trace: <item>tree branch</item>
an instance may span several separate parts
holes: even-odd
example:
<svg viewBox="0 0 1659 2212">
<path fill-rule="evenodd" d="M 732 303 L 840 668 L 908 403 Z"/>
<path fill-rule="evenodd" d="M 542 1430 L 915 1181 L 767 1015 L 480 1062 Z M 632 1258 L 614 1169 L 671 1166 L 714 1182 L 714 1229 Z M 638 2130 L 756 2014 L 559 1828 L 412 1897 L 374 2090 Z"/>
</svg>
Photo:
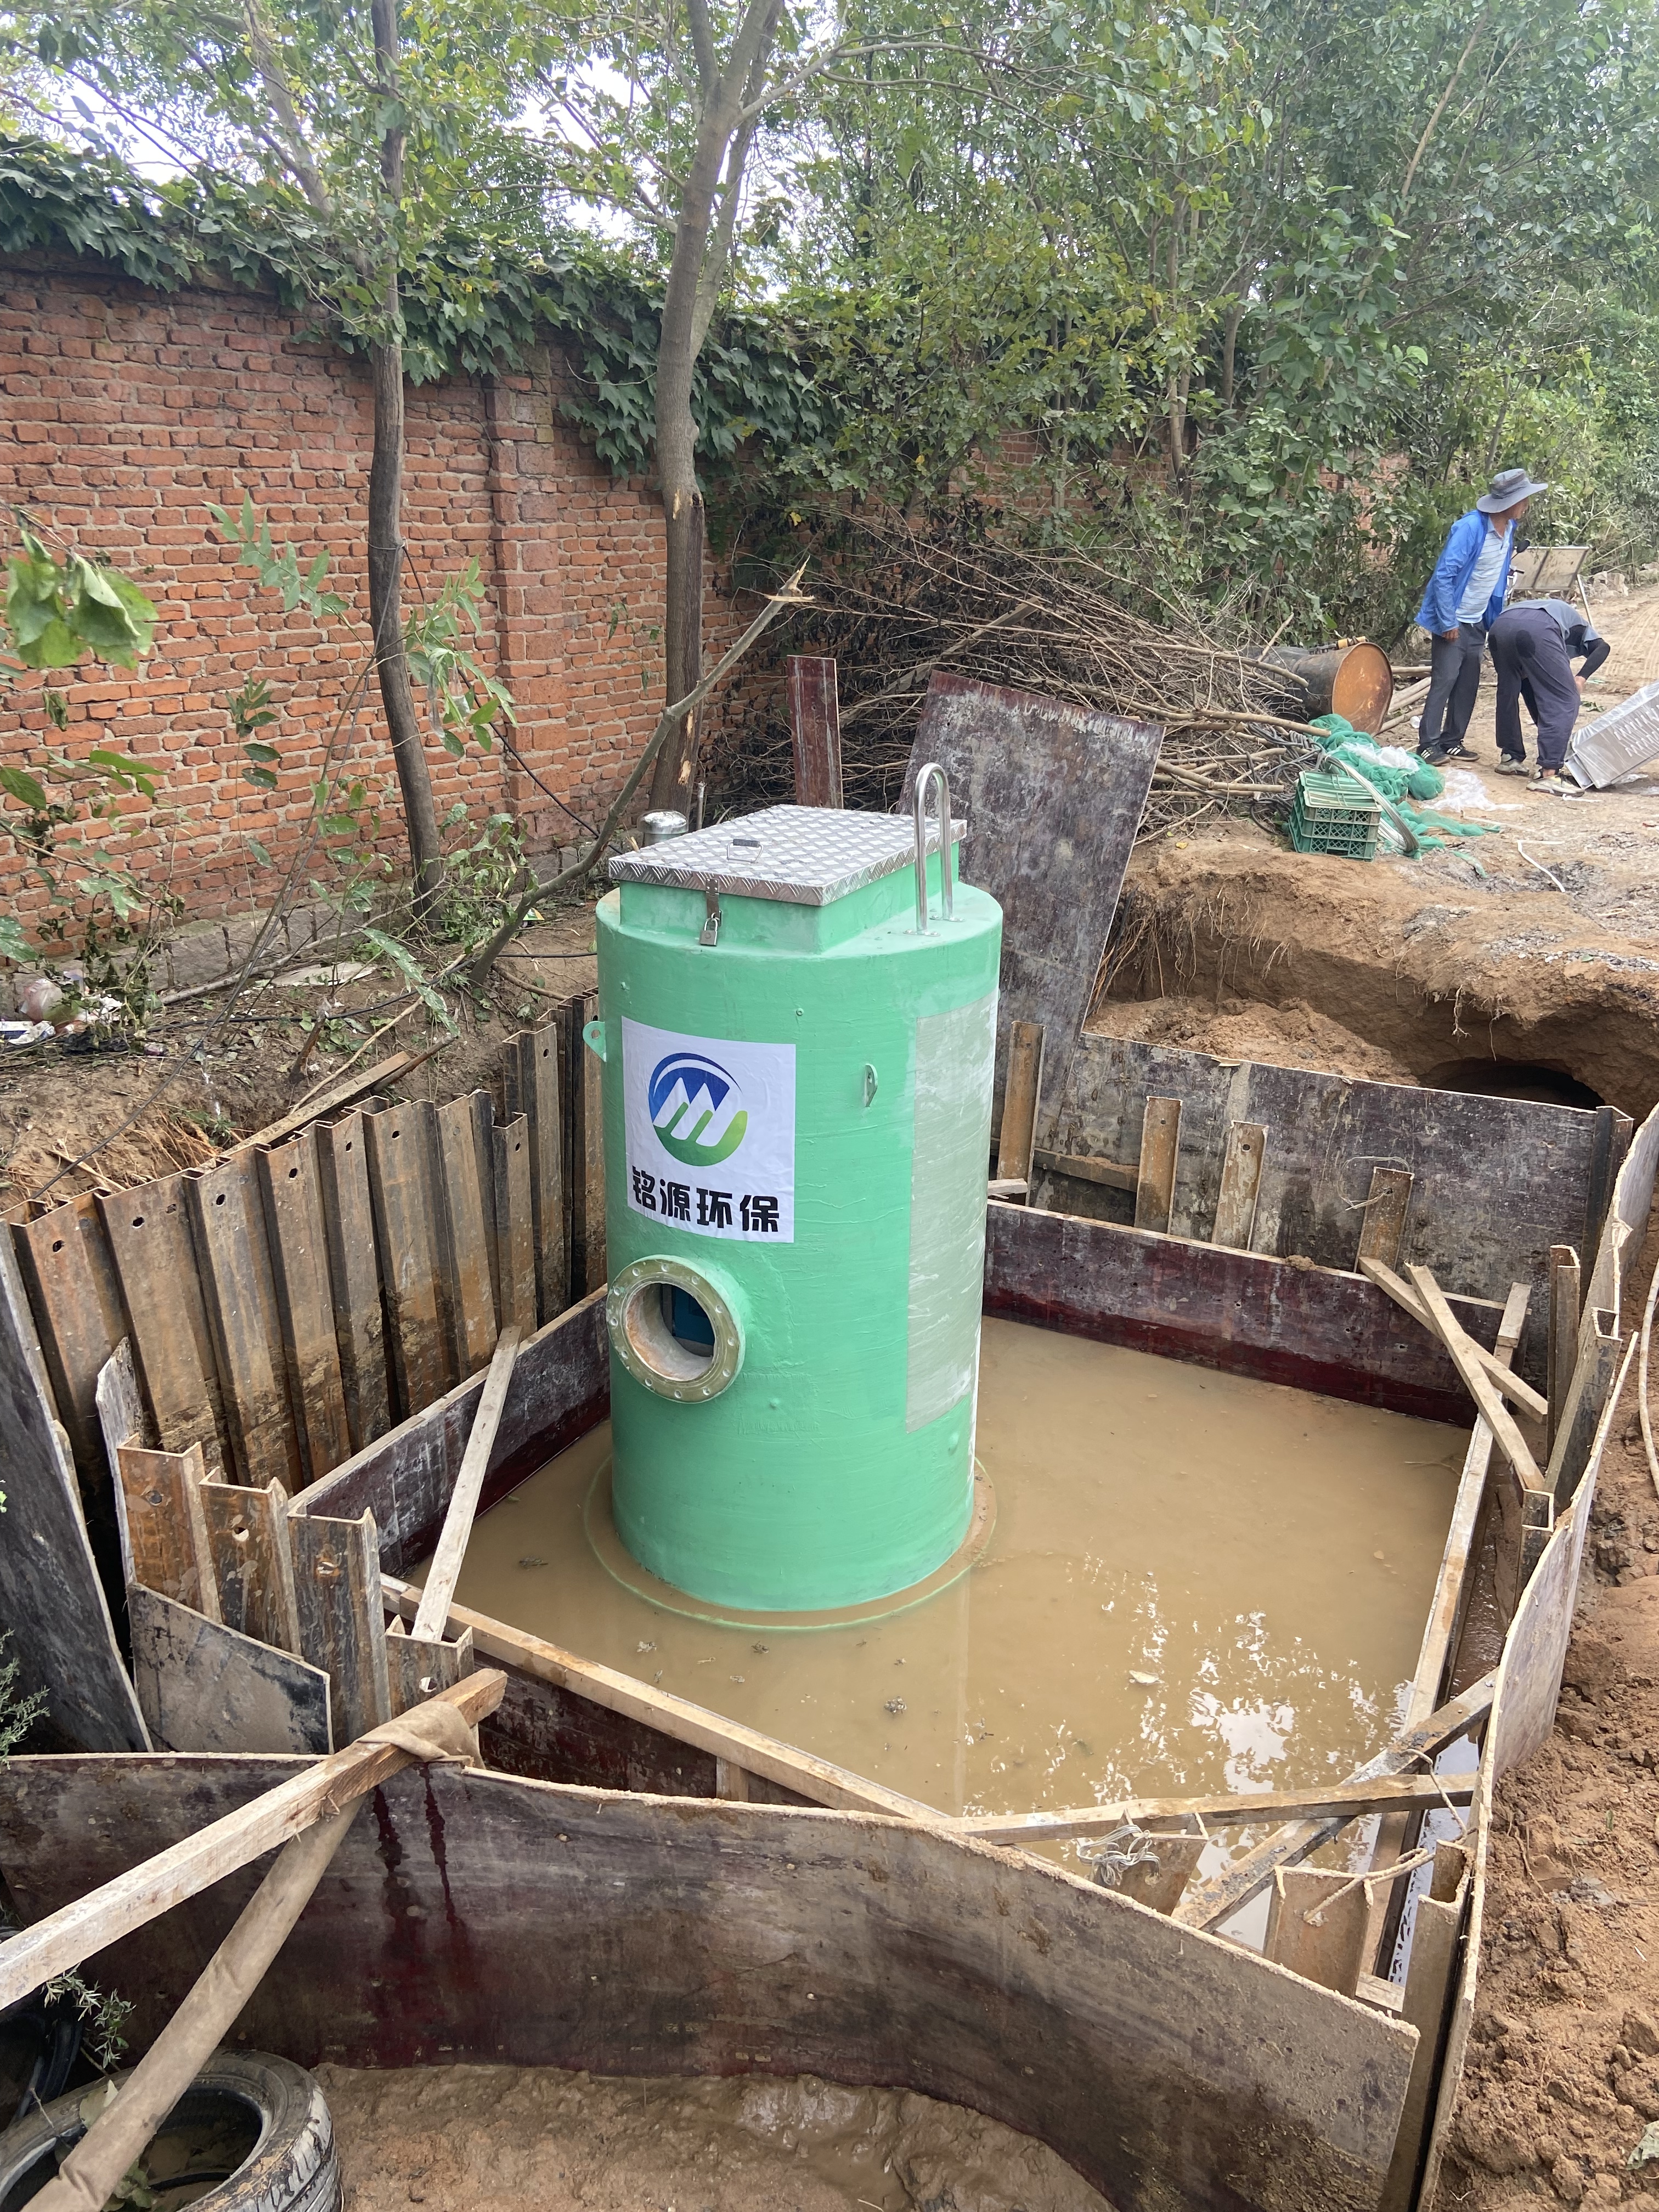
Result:
<svg viewBox="0 0 1659 2212">
<path fill-rule="evenodd" d="M 606 851 L 628 805 L 665 741 L 720 684 L 779 614 L 792 607 L 813 604 L 799 588 L 806 563 L 802 563 L 779 592 L 770 595 L 758 615 L 715 666 L 684 698 L 667 708 L 592 843 L 581 851 L 576 862 L 544 884 L 533 884 L 468 968 L 468 982 L 474 990 L 481 989 L 496 957 L 522 927 L 532 908 L 567 884 L 586 876 Z"/>
</svg>

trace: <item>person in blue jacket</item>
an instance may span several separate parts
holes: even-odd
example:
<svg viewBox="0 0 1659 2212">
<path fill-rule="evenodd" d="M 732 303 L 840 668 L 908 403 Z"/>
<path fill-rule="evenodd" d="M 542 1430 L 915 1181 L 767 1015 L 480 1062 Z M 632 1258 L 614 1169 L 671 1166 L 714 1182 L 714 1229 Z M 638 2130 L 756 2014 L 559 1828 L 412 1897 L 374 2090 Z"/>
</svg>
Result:
<svg viewBox="0 0 1659 2212">
<path fill-rule="evenodd" d="M 1531 499 L 1547 490 L 1547 484 L 1534 482 L 1524 469 L 1512 468 L 1496 474 L 1486 494 L 1453 525 L 1417 613 L 1416 623 L 1431 636 L 1431 682 L 1419 724 L 1419 751 L 1431 763 L 1474 757 L 1464 741 L 1476 700 L 1488 629 L 1504 610 L 1517 526 Z"/>
</svg>

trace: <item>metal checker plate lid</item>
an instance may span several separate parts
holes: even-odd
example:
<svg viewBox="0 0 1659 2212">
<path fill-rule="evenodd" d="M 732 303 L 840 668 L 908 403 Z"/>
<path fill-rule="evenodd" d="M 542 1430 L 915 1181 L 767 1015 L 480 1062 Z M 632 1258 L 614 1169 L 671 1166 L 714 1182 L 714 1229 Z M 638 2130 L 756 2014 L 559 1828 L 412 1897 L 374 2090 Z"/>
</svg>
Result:
<svg viewBox="0 0 1659 2212">
<path fill-rule="evenodd" d="M 611 880 L 716 892 L 812 906 L 826 905 L 914 861 L 915 836 L 912 817 L 789 805 L 773 807 L 610 860 Z M 938 823 L 930 816 L 927 830 L 928 851 L 939 849 Z M 953 817 L 952 830 L 957 842 L 966 834 L 966 821 Z M 734 840 L 758 840 L 758 848 L 735 846 Z"/>
</svg>

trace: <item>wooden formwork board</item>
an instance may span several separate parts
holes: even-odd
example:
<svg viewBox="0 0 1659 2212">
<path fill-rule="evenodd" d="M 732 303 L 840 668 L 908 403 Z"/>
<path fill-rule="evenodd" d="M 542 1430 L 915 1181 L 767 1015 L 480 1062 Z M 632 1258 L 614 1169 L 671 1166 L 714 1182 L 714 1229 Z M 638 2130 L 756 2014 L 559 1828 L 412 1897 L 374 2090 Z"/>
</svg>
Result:
<svg viewBox="0 0 1659 2212">
<path fill-rule="evenodd" d="M 1182 1109 L 1170 1231 L 1183 1238 L 1232 1243 L 1237 1224 L 1221 1203 L 1231 1132 L 1243 1123 L 1264 1133 L 1249 1242 L 1258 1254 L 1303 1256 L 1329 1268 L 1352 1270 L 1368 1238 L 1400 1237 L 1392 1266 L 1427 1265 L 1449 1293 L 1501 1301 L 1515 1279 L 1543 1284 L 1553 1243 L 1591 1253 L 1617 1169 L 1632 1141 L 1629 1121 L 1605 1108 L 1595 1112 L 1350 1079 L 1261 1063 L 1230 1063 L 1200 1054 L 1087 1033 L 1079 1037 L 1050 1140 L 1054 1155 L 1095 1159 L 1121 1169 L 1137 1165 L 1147 1100 L 1176 1097 Z M 1130 1207 L 1107 1183 L 1050 1174 L 1033 1193 L 1037 1204 L 1126 1223 Z M 1548 1346 L 1547 1301 L 1536 1296 L 1516 1364 L 1528 1381 L 1542 1387 Z"/>
<path fill-rule="evenodd" d="M 220 1379 L 224 1429 L 240 1479 L 257 1485 L 275 1478 L 296 1489 L 304 1479 L 269 1249 L 257 1153 L 246 1150 L 185 1179 L 202 1291 Z"/>
<path fill-rule="evenodd" d="M 436 1208 L 442 1279 L 448 1313 L 450 1338 L 459 1375 L 470 1376 L 489 1363 L 497 1332 L 495 1255 L 495 1214 L 493 1173 L 488 1182 L 481 1176 L 477 1139 L 478 1114 L 477 1094 L 453 1099 L 435 1109 L 435 1141 L 439 1204 Z"/>
<path fill-rule="evenodd" d="M 321 1514 L 352 1518 L 372 1510 L 380 1532 L 381 1565 L 398 1574 L 430 1553 L 437 1539 L 486 1381 L 480 1374 L 460 1384 L 425 1412 L 379 1439 L 295 1501 L 295 1516 Z M 520 1349 L 511 1380 L 478 1509 L 483 1511 L 548 1459 L 605 1419 L 609 1410 L 609 1350 L 601 1291 L 538 1330 Z"/>
<path fill-rule="evenodd" d="M 10 1231 L 39 1331 L 58 1415 L 66 1429 L 84 1483 L 90 1470 L 104 1468 L 95 1395 L 98 1376 L 128 1330 L 120 1291 L 94 1196 L 88 1191 L 28 1222 L 16 1224 Z"/>
<path fill-rule="evenodd" d="M 321 1176 L 315 1131 L 310 1128 L 277 1147 L 257 1156 L 283 1344 L 289 1373 L 301 1460 L 307 1480 L 325 1473 L 349 1455 L 351 1442 L 337 1330 Z"/>
<path fill-rule="evenodd" d="M 1294 1267 L 1272 1258 L 1036 1209 L 993 1203 L 988 1208 L 984 1310 L 988 1314 L 1435 1420 L 1462 1425 L 1470 1418 L 1469 1399 L 1443 1348 L 1361 1276 Z M 1455 1299 L 1450 1302 L 1465 1330 L 1490 1350 L 1501 1312 Z"/>
<path fill-rule="evenodd" d="M 436 1214 L 435 1110 L 428 1102 L 415 1102 L 362 1117 L 386 1317 L 388 1365 L 394 1382 L 398 1410 L 404 1414 L 428 1407 L 456 1381 L 441 1275 Z"/>
<path fill-rule="evenodd" d="M 140 1585 L 129 1590 L 133 1676 L 139 1703 L 155 1747 L 182 1752 L 322 1755 L 331 1750 L 329 1679 L 322 1671 Z"/>
<path fill-rule="evenodd" d="M 100 1194 L 99 1206 L 129 1321 L 138 1373 L 161 1448 L 178 1451 L 200 1442 L 212 1465 L 221 1462 L 224 1411 L 186 1203 L 185 1176 L 161 1178 L 137 1190 Z"/>
<path fill-rule="evenodd" d="M 1418 2039 L 1413 2028 L 1037 1862 L 866 1814 L 619 1795 L 435 1767 L 392 1778 L 352 1832 L 241 2020 L 244 2032 L 305 2062 L 396 2066 L 430 2060 L 555 2065 L 621 2074 L 796 2073 L 900 2086 L 963 2103 L 1047 2142 L 1123 2212 L 1182 2206 L 1237 2212 L 1303 2203 L 1352 2212 L 1376 2206 L 1384 2185 Z M 287 1760 L 149 1759 L 123 1762 L 17 1760 L 0 1776 L 0 1849 L 28 1918 L 50 1911 L 294 1772 Z M 137 2000 L 134 2038 L 150 2039 L 255 1886 L 250 1867 L 95 1960 L 100 1983 Z M 343 2004 L 342 1990 L 375 1991 L 374 2004 Z"/>
<path fill-rule="evenodd" d="M 356 1111 L 318 1127 L 316 1139 L 338 1353 L 350 1449 L 358 1451 L 391 1427 L 392 1418 L 383 1310 L 363 1114 Z"/>
</svg>

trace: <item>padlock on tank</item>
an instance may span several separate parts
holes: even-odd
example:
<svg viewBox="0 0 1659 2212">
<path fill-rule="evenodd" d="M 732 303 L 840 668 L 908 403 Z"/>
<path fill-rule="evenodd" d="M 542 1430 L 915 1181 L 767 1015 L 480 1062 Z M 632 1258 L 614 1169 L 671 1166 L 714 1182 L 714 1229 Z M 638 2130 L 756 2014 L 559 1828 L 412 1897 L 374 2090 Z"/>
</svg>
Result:
<svg viewBox="0 0 1659 2212">
<path fill-rule="evenodd" d="M 597 918 L 600 1013 L 587 1038 L 602 1054 L 612 1414 L 611 1510 L 622 1545 L 649 1573 L 710 1605 L 784 1613 L 849 1607 L 908 1589 L 939 1571 L 964 1541 L 973 1509 L 973 1455 L 1001 923 L 995 901 L 958 878 L 954 860 L 965 825 L 923 817 L 930 784 L 950 819 L 942 773 L 920 777 L 915 818 L 780 806 L 616 858 Z"/>
</svg>

